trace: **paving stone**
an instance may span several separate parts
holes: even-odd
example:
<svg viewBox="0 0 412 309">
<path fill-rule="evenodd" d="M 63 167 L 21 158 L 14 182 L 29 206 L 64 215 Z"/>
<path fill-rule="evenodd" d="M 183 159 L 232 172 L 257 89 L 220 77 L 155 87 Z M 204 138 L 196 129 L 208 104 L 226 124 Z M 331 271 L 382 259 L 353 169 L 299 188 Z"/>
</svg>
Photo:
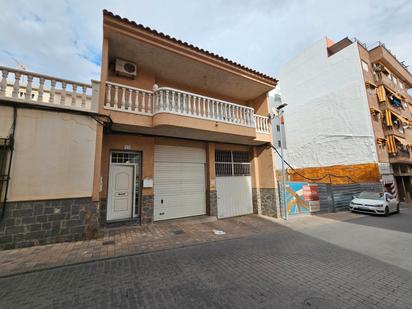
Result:
<svg viewBox="0 0 412 309">
<path fill-rule="evenodd" d="M 7 308 L 141 308 L 403 308 L 412 308 L 412 277 L 411 273 L 361 254 L 356 253 L 281 226 L 274 230 L 239 238 L 193 246 L 118 258 L 18 275 L 0 279 L 0 290 L 2 294 L 2 307 Z"/>
</svg>

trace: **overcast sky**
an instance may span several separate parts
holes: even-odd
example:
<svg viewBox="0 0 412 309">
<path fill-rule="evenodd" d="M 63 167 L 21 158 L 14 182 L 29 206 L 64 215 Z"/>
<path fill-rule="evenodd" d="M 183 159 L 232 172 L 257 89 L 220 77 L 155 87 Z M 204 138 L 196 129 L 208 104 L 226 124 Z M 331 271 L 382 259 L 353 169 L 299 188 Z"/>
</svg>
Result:
<svg viewBox="0 0 412 309">
<path fill-rule="evenodd" d="M 260 71 L 276 77 L 280 67 L 301 50 L 325 36 L 337 41 L 346 36 L 355 37 L 368 44 L 381 40 L 399 58 L 412 66 L 412 1 L 404 0 L 349 0 L 343 1 L 317 0 L 224 0 L 144 1 L 132 0 L 128 1 L 86 0 L 40 0 L 36 1 L 2 0 L 2 13 L 0 17 L 0 64 L 15 67 L 17 61 L 31 70 L 64 78 L 87 82 L 91 79 L 99 79 L 102 37 L 102 9 L 105 8 L 117 14 L 208 50 Z"/>
</svg>

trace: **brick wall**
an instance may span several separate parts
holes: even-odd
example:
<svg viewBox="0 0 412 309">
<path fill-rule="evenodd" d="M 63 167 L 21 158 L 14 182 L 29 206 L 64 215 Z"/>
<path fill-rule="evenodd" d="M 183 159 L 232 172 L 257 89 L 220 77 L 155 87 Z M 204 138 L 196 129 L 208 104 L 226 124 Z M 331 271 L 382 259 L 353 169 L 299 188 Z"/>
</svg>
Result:
<svg viewBox="0 0 412 309">
<path fill-rule="evenodd" d="M 0 223 L 0 249 L 7 249 L 25 247 L 42 244 L 93 238 L 97 235 L 99 220 L 98 211 L 95 203 L 92 202 L 90 198 L 78 198 L 74 199 L 70 199 L 35 201 L 13 202 L 7 203 L 4 219 Z"/>
</svg>

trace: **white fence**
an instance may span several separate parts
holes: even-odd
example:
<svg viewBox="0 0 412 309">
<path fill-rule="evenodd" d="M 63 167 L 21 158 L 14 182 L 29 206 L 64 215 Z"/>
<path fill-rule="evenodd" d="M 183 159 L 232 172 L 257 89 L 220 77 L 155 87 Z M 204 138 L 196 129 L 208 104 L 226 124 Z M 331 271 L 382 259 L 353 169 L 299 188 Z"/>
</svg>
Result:
<svg viewBox="0 0 412 309">
<path fill-rule="evenodd" d="M 27 71 L 6 67 L 0 66 L 2 77 L 0 83 L 0 99 L 25 103 L 36 104 L 63 108 L 80 110 L 92 112 L 97 112 L 98 104 L 98 82 L 93 82 L 93 85 L 81 83 Z"/>
</svg>

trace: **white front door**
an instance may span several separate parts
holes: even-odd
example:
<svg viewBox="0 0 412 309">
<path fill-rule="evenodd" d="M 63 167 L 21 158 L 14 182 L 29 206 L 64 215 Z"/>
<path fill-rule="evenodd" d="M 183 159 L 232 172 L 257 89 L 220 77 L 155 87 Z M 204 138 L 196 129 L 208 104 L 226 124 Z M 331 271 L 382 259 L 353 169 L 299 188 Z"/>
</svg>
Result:
<svg viewBox="0 0 412 309">
<path fill-rule="evenodd" d="M 133 201 L 133 186 L 134 170 L 134 166 L 130 165 L 122 165 L 112 164 L 111 166 L 109 188 L 109 194 L 107 214 L 107 221 L 116 220 L 127 219 L 132 217 Z"/>
</svg>

